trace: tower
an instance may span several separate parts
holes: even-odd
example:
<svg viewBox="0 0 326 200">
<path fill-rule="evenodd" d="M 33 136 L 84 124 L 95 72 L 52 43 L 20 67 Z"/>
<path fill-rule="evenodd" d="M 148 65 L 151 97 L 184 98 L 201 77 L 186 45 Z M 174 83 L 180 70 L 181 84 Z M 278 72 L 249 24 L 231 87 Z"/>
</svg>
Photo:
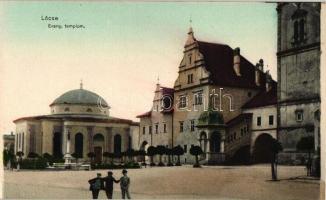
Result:
<svg viewBox="0 0 326 200">
<path fill-rule="evenodd" d="M 278 116 L 278 138 L 283 145 L 284 151 L 280 156 L 280 162 L 290 162 L 294 160 L 302 160 L 304 155 L 298 152 L 296 148 L 297 143 L 302 137 L 313 136 L 318 137 L 319 123 L 315 123 L 316 115 L 319 111 L 320 105 L 320 3 L 279 3 L 277 7 L 278 17 L 277 64 L 278 86 L 278 104 L 277 108 Z"/>
</svg>

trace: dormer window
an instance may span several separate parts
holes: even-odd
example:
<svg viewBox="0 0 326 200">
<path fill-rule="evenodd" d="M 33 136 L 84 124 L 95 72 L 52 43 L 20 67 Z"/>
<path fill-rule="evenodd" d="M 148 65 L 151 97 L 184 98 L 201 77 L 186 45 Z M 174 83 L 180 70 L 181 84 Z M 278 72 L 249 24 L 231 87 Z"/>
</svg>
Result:
<svg viewBox="0 0 326 200">
<path fill-rule="evenodd" d="M 64 110 L 65 112 L 69 112 L 70 110 L 69 106 L 68 108 L 67 106 Z"/>
<path fill-rule="evenodd" d="M 93 109 L 89 108 L 88 107 L 87 112 L 92 112 L 92 110 Z"/>
</svg>

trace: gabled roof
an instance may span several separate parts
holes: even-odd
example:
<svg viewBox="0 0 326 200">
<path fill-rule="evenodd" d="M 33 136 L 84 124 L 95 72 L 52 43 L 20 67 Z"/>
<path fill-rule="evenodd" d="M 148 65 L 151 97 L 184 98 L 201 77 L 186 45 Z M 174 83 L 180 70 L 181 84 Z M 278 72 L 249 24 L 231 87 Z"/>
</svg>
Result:
<svg viewBox="0 0 326 200">
<path fill-rule="evenodd" d="M 277 84 L 274 80 L 272 83 L 272 87 L 269 91 L 263 90 L 260 92 L 245 104 L 241 107 L 244 108 L 250 108 L 261 107 L 271 105 L 276 105 L 277 103 Z"/>
<path fill-rule="evenodd" d="M 206 69 L 210 72 L 210 77 L 213 82 L 218 85 L 225 86 L 235 87 L 254 88 L 261 88 L 265 86 L 265 77 L 261 71 L 258 73 L 261 73 L 261 83 L 258 87 L 255 82 L 255 66 L 242 56 L 240 54 L 240 70 L 241 76 L 237 76 L 234 70 L 233 65 L 233 49 L 227 45 L 223 44 L 205 42 L 201 41 L 197 41 L 198 43 L 199 50 L 203 55 Z"/>
<path fill-rule="evenodd" d="M 231 119 L 227 122 L 226 123 L 226 124 L 229 128 L 231 125 L 231 127 L 236 124 L 246 119 L 248 119 L 252 118 L 252 115 L 254 114 L 250 113 L 243 113 Z"/>
<path fill-rule="evenodd" d="M 149 112 L 146 112 L 142 114 L 135 116 L 138 118 L 151 117 L 151 111 L 147 111 Z"/>
</svg>

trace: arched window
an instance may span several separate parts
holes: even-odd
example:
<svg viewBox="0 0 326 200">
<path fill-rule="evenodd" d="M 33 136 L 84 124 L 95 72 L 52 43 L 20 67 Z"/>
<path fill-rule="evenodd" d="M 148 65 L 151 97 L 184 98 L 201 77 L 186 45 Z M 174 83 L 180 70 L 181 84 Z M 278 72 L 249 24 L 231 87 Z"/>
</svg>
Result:
<svg viewBox="0 0 326 200">
<path fill-rule="evenodd" d="M 121 153 L 121 136 L 118 134 L 114 136 L 114 153 Z"/>
<path fill-rule="evenodd" d="M 295 21 L 294 24 L 294 41 L 297 42 L 299 38 L 298 39 L 299 35 L 299 28 L 298 21 Z"/>
<path fill-rule="evenodd" d="M 218 132 L 214 132 L 211 136 L 210 141 L 210 152 L 215 153 L 221 152 L 220 151 L 220 134 Z"/>
<path fill-rule="evenodd" d="M 78 157 L 81 158 L 83 157 L 83 135 L 81 133 L 77 133 L 75 136 L 75 152 Z"/>
<path fill-rule="evenodd" d="M 304 28 L 305 30 L 304 25 L 304 19 L 301 19 L 299 25 L 299 37 L 300 41 L 303 41 L 304 39 Z"/>
<path fill-rule="evenodd" d="M 128 138 L 128 149 L 132 149 L 132 137 L 130 135 Z"/>
</svg>

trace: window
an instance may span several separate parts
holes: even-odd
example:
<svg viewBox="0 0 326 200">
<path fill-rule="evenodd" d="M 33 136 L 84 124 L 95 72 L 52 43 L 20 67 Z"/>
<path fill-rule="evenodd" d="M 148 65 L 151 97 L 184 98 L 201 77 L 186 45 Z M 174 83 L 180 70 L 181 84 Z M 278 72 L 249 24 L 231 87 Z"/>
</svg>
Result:
<svg viewBox="0 0 326 200">
<path fill-rule="evenodd" d="M 252 95 L 251 91 L 250 93 L 249 91 L 247 95 L 249 96 L 247 97 L 249 97 L 253 96 Z"/>
<path fill-rule="evenodd" d="M 193 83 L 193 74 L 189 74 L 188 77 L 188 84 Z"/>
<path fill-rule="evenodd" d="M 299 23 L 299 40 L 302 41 L 304 40 L 304 19 L 301 19 Z"/>
<path fill-rule="evenodd" d="M 195 103 L 193 104 L 197 105 L 201 105 L 202 103 L 202 93 L 201 92 L 194 95 L 195 97 Z"/>
<path fill-rule="evenodd" d="M 185 108 L 187 105 L 187 100 L 186 96 L 181 96 L 179 100 L 179 108 Z"/>
<path fill-rule="evenodd" d="M 303 121 L 303 111 L 302 110 L 298 110 L 297 112 L 296 110 L 296 121 L 300 122 Z"/>
<path fill-rule="evenodd" d="M 149 134 L 152 134 L 152 126 L 149 126 Z"/>
<path fill-rule="evenodd" d="M 192 62 L 192 54 L 189 54 L 188 57 L 189 64 L 193 63 Z"/>
<path fill-rule="evenodd" d="M 184 131 L 184 127 L 182 126 L 184 126 L 184 122 L 182 121 L 178 123 L 180 123 L 180 132 L 183 132 Z"/>
<path fill-rule="evenodd" d="M 241 128 L 241 135 L 242 137 L 244 133 L 244 129 L 242 128 Z"/>
<path fill-rule="evenodd" d="M 156 124 L 155 125 L 155 133 L 158 134 L 158 126 L 160 125 Z"/>
<path fill-rule="evenodd" d="M 293 37 L 295 42 L 299 41 L 298 40 L 299 32 L 298 21 L 295 21 L 294 24 L 294 36 Z"/>
<path fill-rule="evenodd" d="M 275 116 L 271 115 L 269 117 L 269 125 L 273 125 L 274 123 L 274 117 Z"/>
<path fill-rule="evenodd" d="M 184 153 L 187 153 L 187 145 L 184 145 Z"/>
<path fill-rule="evenodd" d="M 257 126 L 261 126 L 261 117 L 257 117 Z"/>
<path fill-rule="evenodd" d="M 69 107 L 67 107 L 63 110 L 66 112 L 70 111 Z"/>
<path fill-rule="evenodd" d="M 236 132 L 234 132 L 233 139 L 236 140 Z"/>
<path fill-rule="evenodd" d="M 195 124 L 194 120 L 191 120 L 191 132 L 195 131 Z"/>
<path fill-rule="evenodd" d="M 143 136 L 146 132 L 146 127 L 144 125 L 143 130 Z"/>
<path fill-rule="evenodd" d="M 167 131 L 166 123 L 163 124 L 163 130 L 165 134 Z"/>
</svg>

